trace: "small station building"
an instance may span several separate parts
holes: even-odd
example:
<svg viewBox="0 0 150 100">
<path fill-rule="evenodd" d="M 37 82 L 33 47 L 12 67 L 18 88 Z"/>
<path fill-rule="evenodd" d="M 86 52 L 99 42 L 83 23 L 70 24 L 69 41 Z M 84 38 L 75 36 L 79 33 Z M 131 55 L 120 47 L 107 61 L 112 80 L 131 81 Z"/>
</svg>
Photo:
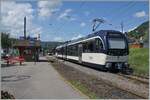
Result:
<svg viewBox="0 0 150 100">
<path fill-rule="evenodd" d="M 41 49 L 40 40 L 40 35 L 39 35 L 36 37 L 28 37 L 30 36 L 26 37 L 26 17 L 24 17 L 24 36 L 23 36 L 16 40 L 13 44 L 13 49 L 17 49 L 19 51 L 19 55 L 25 58 L 25 61 L 32 61 L 36 59 L 37 62 L 39 59 L 40 47 Z"/>
<path fill-rule="evenodd" d="M 19 50 L 19 55 L 25 58 L 26 61 L 32 61 L 36 59 L 38 61 L 39 60 L 39 56 L 41 45 L 40 44 L 40 40 L 38 40 L 35 38 L 29 38 L 27 39 L 20 39 L 16 41 L 15 42 L 13 45 L 13 49 L 15 49 Z"/>
</svg>

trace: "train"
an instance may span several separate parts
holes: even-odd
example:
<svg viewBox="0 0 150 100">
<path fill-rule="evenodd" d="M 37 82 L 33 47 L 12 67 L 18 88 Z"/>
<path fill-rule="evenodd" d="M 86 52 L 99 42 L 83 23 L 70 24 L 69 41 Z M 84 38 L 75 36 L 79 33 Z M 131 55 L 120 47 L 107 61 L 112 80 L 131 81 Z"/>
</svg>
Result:
<svg viewBox="0 0 150 100">
<path fill-rule="evenodd" d="M 129 69 L 128 59 L 129 53 L 129 49 L 127 37 L 122 33 L 118 31 L 114 30 L 99 30 L 99 31 L 92 33 L 86 36 L 75 40 L 67 41 L 63 44 L 56 47 L 55 52 L 55 56 L 62 59 L 75 62 L 81 64 L 95 68 L 96 68 L 107 71 L 116 72 L 124 71 L 128 69 Z"/>
</svg>

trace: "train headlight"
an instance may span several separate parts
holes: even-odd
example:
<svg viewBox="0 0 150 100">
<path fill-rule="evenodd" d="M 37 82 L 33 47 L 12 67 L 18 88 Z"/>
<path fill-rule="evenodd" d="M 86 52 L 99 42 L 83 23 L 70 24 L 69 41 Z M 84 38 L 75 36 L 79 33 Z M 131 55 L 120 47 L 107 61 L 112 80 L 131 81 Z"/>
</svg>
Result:
<svg viewBox="0 0 150 100">
<path fill-rule="evenodd" d="M 118 69 L 122 69 L 123 65 L 122 63 L 118 63 L 116 64 L 118 68 Z"/>
<path fill-rule="evenodd" d="M 128 55 L 127 51 L 126 53 L 125 51 L 124 55 Z"/>
<path fill-rule="evenodd" d="M 127 63 L 128 62 L 124 63 L 125 67 L 128 67 L 130 65 Z"/>
<path fill-rule="evenodd" d="M 112 65 L 113 64 L 109 62 L 107 63 L 106 64 L 106 68 L 110 68 Z"/>
</svg>

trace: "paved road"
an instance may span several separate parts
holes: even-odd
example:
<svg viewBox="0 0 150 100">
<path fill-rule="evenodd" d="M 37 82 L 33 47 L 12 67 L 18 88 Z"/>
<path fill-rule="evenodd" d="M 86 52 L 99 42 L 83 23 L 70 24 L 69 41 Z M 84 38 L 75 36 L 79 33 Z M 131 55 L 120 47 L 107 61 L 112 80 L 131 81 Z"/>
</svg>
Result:
<svg viewBox="0 0 150 100">
<path fill-rule="evenodd" d="M 25 65 L 20 66 L 18 65 L 8 67 L 4 67 L 0 70 L 2 70 L 2 88 L 3 90 L 7 90 L 13 94 L 18 99 L 63 99 L 80 98 L 78 99 L 86 98 L 86 97 L 82 95 L 68 84 L 64 81 L 54 68 L 47 62 L 37 62 L 35 66 L 33 62 L 25 62 Z M 47 59 L 45 58 L 41 58 L 43 61 Z"/>
</svg>

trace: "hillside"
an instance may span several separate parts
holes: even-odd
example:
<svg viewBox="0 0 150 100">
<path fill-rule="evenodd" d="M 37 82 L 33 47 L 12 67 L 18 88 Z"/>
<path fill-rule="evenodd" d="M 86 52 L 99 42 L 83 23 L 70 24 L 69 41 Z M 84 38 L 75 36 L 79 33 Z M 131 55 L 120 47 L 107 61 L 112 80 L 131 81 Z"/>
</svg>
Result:
<svg viewBox="0 0 150 100">
<path fill-rule="evenodd" d="M 62 42 L 58 42 L 50 41 L 41 41 L 41 47 L 44 48 L 49 49 L 53 49 L 57 46 L 61 44 L 62 44 Z"/>
<path fill-rule="evenodd" d="M 145 22 L 140 25 L 135 29 L 129 32 L 128 33 L 128 37 L 133 40 L 135 40 L 135 41 L 140 39 L 141 35 L 143 38 L 144 42 L 148 42 L 149 38 L 149 21 L 147 21 Z"/>
</svg>

